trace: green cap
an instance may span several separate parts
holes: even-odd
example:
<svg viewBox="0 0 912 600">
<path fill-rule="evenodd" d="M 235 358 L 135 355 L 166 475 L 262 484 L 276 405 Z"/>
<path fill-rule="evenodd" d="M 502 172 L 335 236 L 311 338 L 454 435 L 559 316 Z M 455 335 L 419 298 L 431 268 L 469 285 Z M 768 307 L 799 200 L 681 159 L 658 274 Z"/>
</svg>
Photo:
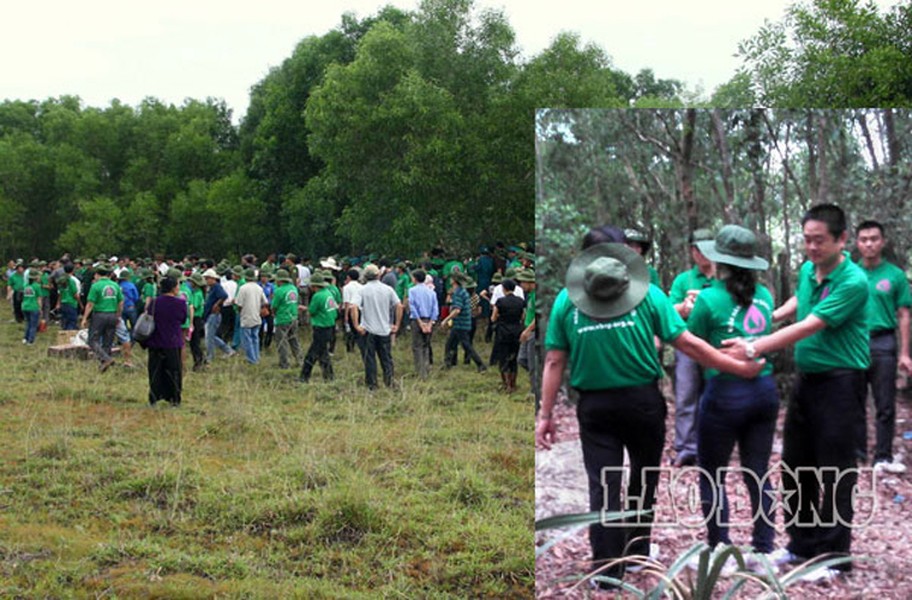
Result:
<svg viewBox="0 0 912 600">
<path fill-rule="evenodd" d="M 722 227 L 714 240 L 695 242 L 696 246 L 705 257 L 713 262 L 730 265 L 751 270 L 766 270 L 770 267 L 767 260 L 757 255 L 758 242 L 753 232 L 741 226 L 731 224 Z"/>
</svg>

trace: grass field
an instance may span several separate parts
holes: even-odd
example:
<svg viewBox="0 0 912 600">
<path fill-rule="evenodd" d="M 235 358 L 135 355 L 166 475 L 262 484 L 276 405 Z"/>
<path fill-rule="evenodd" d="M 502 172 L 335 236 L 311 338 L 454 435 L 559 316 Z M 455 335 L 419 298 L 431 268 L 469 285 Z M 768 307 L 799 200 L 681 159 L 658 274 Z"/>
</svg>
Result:
<svg viewBox="0 0 912 600">
<path fill-rule="evenodd" d="M 528 395 L 528 378 L 521 373 L 521 392 L 508 397 L 499 391 L 496 368 L 480 375 L 466 365 L 441 373 L 443 336 L 436 338 L 434 374 L 427 383 L 415 378 L 407 338 L 394 345 L 397 387 L 369 393 L 363 384 L 360 357 L 345 352 L 341 337 L 335 353 L 336 382 L 323 383 L 318 366 L 310 385 L 297 384 L 297 370 L 279 371 L 274 349 L 266 351 L 260 365 L 250 367 L 240 357 L 216 360 L 206 373 L 185 373 L 182 407 L 148 406 L 144 351 L 135 351 L 136 370 L 115 367 L 99 374 L 96 362 L 47 357 L 46 349 L 57 336 L 54 325 L 31 348 L 21 344 L 23 326 L 9 323 L 9 307 L 4 303 L 0 335 L 3 374 L 0 401 L 0 597 L 51 598 L 400 598 L 532 597 L 534 588 L 533 525 L 534 484 L 533 407 Z M 486 357 L 491 347 L 482 343 L 478 350 Z"/>
</svg>

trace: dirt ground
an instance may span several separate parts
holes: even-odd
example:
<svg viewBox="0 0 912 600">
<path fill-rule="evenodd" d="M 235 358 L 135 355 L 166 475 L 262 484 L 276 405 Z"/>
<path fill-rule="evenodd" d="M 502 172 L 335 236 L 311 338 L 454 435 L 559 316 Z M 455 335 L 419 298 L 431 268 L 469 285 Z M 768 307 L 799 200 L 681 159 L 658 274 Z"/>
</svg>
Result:
<svg viewBox="0 0 912 600">
<path fill-rule="evenodd" d="M 854 556 L 866 558 L 856 563 L 851 573 L 826 583 L 799 583 L 788 588 L 789 598 L 822 599 L 912 598 L 912 447 L 912 428 L 912 393 L 912 389 L 901 391 L 897 399 L 897 422 L 893 453 L 909 467 L 905 474 L 880 476 L 866 485 L 872 499 L 857 504 L 852 548 Z M 575 407 L 562 399 L 555 408 L 557 423 L 557 442 L 550 451 L 536 450 L 536 520 L 558 514 L 588 512 L 588 494 L 580 447 Z M 561 538 L 536 559 L 536 597 L 540 599 L 614 598 L 618 594 L 605 592 L 593 594 L 587 585 L 576 585 L 580 575 L 587 571 L 590 555 L 586 527 L 576 531 L 566 528 L 536 533 L 537 549 L 556 538 Z M 660 562 L 667 565 L 694 543 L 705 540 L 705 528 L 700 525 L 691 527 L 654 527 L 653 541 L 660 545 Z M 680 495 L 678 489 L 663 481 L 659 485 L 657 517 L 674 506 L 675 512 L 695 500 L 691 495 Z M 669 409 L 663 465 L 673 463 L 674 405 L 667 378 L 663 383 Z M 749 507 L 746 489 L 736 478 L 730 476 L 727 491 L 732 506 Z M 650 589 L 657 581 L 655 575 L 627 574 L 625 580 L 640 589 Z M 785 410 L 781 410 L 770 464 L 776 465 L 780 459 L 782 426 Z M 749 544 L 750 526 L 731 527 L 734 544 Z M 784 546 L 787 540 L 780 513 L 777 517 L 777 546 Z M 873 406 L 868 404 L 869 447 L 874 444 Z M 747 587 L 738 598 L 755 598 L 759 589 Z M 738 464 L 737 449 L 732 458 L 732 467 Z M 719 598 L 729 586 L 720 587 Z"/>
</svg>

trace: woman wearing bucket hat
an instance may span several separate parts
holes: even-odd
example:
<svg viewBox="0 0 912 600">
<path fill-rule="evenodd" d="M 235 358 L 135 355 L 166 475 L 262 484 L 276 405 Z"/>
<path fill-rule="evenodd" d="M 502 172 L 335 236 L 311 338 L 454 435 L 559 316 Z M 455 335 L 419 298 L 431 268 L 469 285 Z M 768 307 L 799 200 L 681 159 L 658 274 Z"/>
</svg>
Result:
<svg viewBox="0 0 912 600">
<path fill-rule="evenodd" d="M 657 383 L 664 373 L 655 349 L 654 335 L 683 351 L 704 365 L 747 377 L 755 376 L 762 367 L 762 363 L 732 360 L 689 332 L 667 297 L 658 287 L 649 284 L 647 265 L 637 253 L 620 243 L 600 243 L 586 247 L 572 262 L 566 274 L 566 288 L 559 293 L 553 305 L 545 341 L 546 356 L 543 374 L 542 403 L 536 428 L 536 445 L 548 450 L 556 433 L 552 413 L 565 367 L 570 367 L 570 385 L 580 393 L 577 411 L 584 462 L 589 479 L 590 510 L 621 510 L 621 473 L 625 448 L 630 456 L 631 476 L 626 492 L 629 507 L 648 512 L 654 501 L 660 460 L 665 437 L 665 402 Z M 604 587 L 616 586 L 625 566 L 615 559 L 626 556 L 655 554 L 650 545 L 651 518 L 648 514 L 635 516 L 621 526 L 590 525 L 590 541 L 595 569 L 612 578 L 601 582 Z"/>
<path fill-rule="evenodd" d="M 700 480 L 701 503 L 707 526 L 709 547 L 731 543 L 728 530 L 729 510 L 723 479 L 716 475 L 728 467 L 734 445 L 738 445 L 743 478 L 748 491 L 753 515 L 752 545 L 754 552 L 766 554 L 772 551 L 774 538 L 771 486 L 764 477 L 767 471 L 779 405 L 779 399 L 771 365 L 767 364 L 756 379 L 745 379 L 708 369 L 704 373 L 706 385 L 699 402 L 697 425 L 697 460 L 701 475 Z M 769 262 L 757 255 L 757 240 L 752 231 L 737 225 L 725 225 L 713 240 L 695 242 L 702 254 L 715 263 L 716 279 L 697 296 L 687 322 L 688 330 L 718 348 L 729 338 L 752 338 L 770 333 L 772 325 L 773 300 L 768 288 L 757 281 L 757 272 L 768 270 Z"/>
</svg>

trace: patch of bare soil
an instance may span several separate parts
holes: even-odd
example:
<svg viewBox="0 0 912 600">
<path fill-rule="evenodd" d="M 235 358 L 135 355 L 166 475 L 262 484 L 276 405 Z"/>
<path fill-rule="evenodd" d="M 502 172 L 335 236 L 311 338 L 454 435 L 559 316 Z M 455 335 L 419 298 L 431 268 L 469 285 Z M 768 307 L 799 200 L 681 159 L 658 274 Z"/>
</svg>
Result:
<svg viewBox="0 0 912 600">
<path fill-rule="evenodd" d="M 904 474 L 862 478 L 858 490 L 869 495 L 856 503 L 852 548 L 856 561 L 852 572 L 825 583 L 799 583 L 788 587 L 789 598 L 809 599 L 912 599 L 912 450 L 912 439 L 905 439 L 905 432 L 912 438 L 912 390 L 906 390 L 897 397 L 897 420 L 894 454 L 910 468 Z M 554 410 L 557 421 L 557 442 L 550 451 L 536 451 L 536 519 L 559 514 L 588 512 L 588 494 L 579 441 L 575 407 L 561 400 Z M 576 585 L 580 575 L 587 572 L 590 555 L 587 529 L 573 531 L 567 528 L 536 533 L 536 548 L 552 545 L 536 558 L 536 597 L 540 599 L 615 598 L 624 594 L 603 592 L 594 594 L 587 585 Z M 674 517 L 699 513 L 699 499 L 694 497 L 695 486 L 686 486 L 688 474 L 684 472 L 675 485 L 668 476 L 661 481 L 656 509 L 657 519 L 663 515 Z M 667 565 L 696 542 L 705 540 L 705 527 L 655 526 L 652 539 L 660 546 L 660 562 Z M 730 528 L 733 543 L 746 545 L 750 543 L 749 503 L 746 489 L 738 477 L 729 476 L 727 490 L 733 513 L 738 514 L 739 507 L 748 510 L 744 525 Z M 665 380 L 665 395 L 669 407 L 664 462 L 668 466 L 673 462 L 674 406 L 669 383 Z M 650 589 L 659 581 L 654 574 L 627 574 L 625 581 L 640 589 Z M 781 410 L 770 464 L 776 466 L 780 458 L 782 426 L 785 412 L 784 406 Z M 777 514 L 777 546 L 784 547 L 787 541 L 781 514 Z M 736 598 L 756 598 L 761 588 L 746 586 Z M 868 404 L 869 447 L 874 441 L 873 406 Z M 736 449 L 730 467 L 739 465 Z M 722 596 L 728 585 L 719 587 L 718 597 Z"/>
</svg>

